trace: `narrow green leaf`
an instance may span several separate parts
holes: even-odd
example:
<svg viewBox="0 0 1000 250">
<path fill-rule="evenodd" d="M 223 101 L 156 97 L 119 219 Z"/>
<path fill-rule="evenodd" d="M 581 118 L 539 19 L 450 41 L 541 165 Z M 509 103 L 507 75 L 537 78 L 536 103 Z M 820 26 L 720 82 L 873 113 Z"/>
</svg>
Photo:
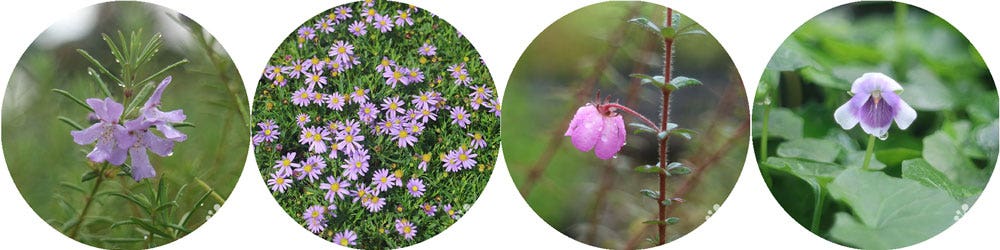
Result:
<svg viewBox="0 0 1000 250">
<path fill-rule="evenodd" d="M 676 129 L 670 130 L 670 135 L 674 135 L 683 137 L 688 140 L 692 139 L 695 133 L 694 131 L 689 129 L 678 128 Z"/>
<path fill-rule="evenodd" d="M 140 226 L 141 228 L 154 234 L 168 239 L 172 239 L 175 237 L 169 234 L 168 234 L 161 229 L 156 227 L 150 222 L 142 219 L 134 218 L 129 219 L 136 225 Z"/>
<path fill-rule="evenodd" d="M 661 32 L 661 28 L 656 24 L 650 20 L 646 18 L 642 17 L 638 18 L 634 18 L 628 21 L 630 22 L 639 25 L 645 29 L 655 34 L 662 36 Z"/>
<path fill-rule="evenodd" d="M 691 78 L 682 76 L 678 76 L 670 80 L 670 86 L 674 86 L 672 90 L 680 89 L 685 87 L 702 85 L 702 82 L 696 79 Z"/>
<path fill-rule="evenodd" d="M 60 185 L 67 188 L 80 192 L 81 194 L 85 194 L 86 192 L 80 187 L 72 183 L 66 182 L 60 182 Z"/>
<path fill-rule="evenodd" d="M 189 234 L 191 233 L 191 229 L 188 229 L 176 224 L 170 223 L 166 223 L 165 226 L 169 227 L 184 233 L 185 234 Z"/>
<path fill-rule="evenodd" d="M 176 128 L 187 127 L 196 127 L 196 125 L 192 123 L 188 122 L 183 122 L 179 123 L 176 123 L 172 125 L 172 126 Z"/>
<path fill-rule="evenodd" d="M 186 59 L 183 59 L 179 61 L 172 64 L 153 74 L 149 76 L 141 81 L 138 82 L 140 83 L 147 82 L 152 80 L 163 74 L 169 70 L 179 66 L 188 62 L 190 62 Z"/>
<path fill-rule="evenodd" d="M 659 88 L 664 88 L 665 86 L 665 81 L 663 76 L 659 75 L 655 76 L 651 76 L 643 74 L 630 74 L 630 77 L 635 78 L 637 78 L 641 80 L 641 84 L 651 84 Z"/>
<path fill-rule="evenodd" d="M 664 199 L 661 203 L 662 206 L 670 206 L 672 204 L 672 200 L 670 199 Z"/>
<path fill-rule="evenodd" d="M 674 225 L 680 222 L 682 220 L 678 217 L 670 217 L 666 219 L 666 223 L 670 225 Z"/>
<path fill-rule="evenodd" d="M 124 244 L 142 242 L 146 240 L 142 238 L 100 238 L 100 240 L 107 243 L 116 244 Z"/>
<path fill-rule="evenodd" d="M 172 207 L 177 207 L 178 205 L 176 201 L 171 201 L 171 202 L 164 204 L 161 205 L 154 210 L 157 212 L 159 212 Z"/>
<path fill-rule="evenodd" d="M 151 206 L 148 202 L 144 202 L 135 197 L 122 194 L 118 193 L 111 193 L 110 195 L 122 198 L 127 200 L 142 208 L 147 211 L 151 210 L 150 206 Z"/>
<path fill-rule="evenodd" d="M 70 93 L 67 91 L 60 89 L 51 89 L 51 91 L 59 94 L 70 99 L 81 106 L 92 112 L 94 111 L 92 107 L 90 107 L 87 103 L 80 99 L 74 96 Z"/>
<path fill-rule="evenodd" d="M 655 200 L 659 198 L 659 192 L 647 189 L 644 189 L 640 190 L 640 193 L 647 197 Z"/>
<path fill-rule="evenodd" d="M 83 130 L 84 128 L 80 125 L 74 121 L 66 117 L 62 116 L 58 116 L 57 119 L 58 119 L 64 123 L 76 129 L 77 130 Z"/>
<path fill-rule="evenodd" d="M 209 190 L 199 198 L 197 202 L 193 203 L 194 204 L 182 217 L 178 224 L 181 225 L 186 225 L 188 221 L 193 214 L 210 195 L 213 191 Z"/>
<path fill-rule="evenodd" d="M 635 132 L 637 133 L 642 132 L 657 133 L 657 130 L 644 124 L 640 123 L 629 123 L 628 125 L 636 129 Z"/>
<path fill-rule="evenodd" d="M 675 36 L 675 39 L 682 37 L 689 36 L 708 36 L 708 34 L 706 31 L 699 29 L 694 29 L 690 30 L 684 31 Z"/>
<path fill-rule="evenodd" d="M 682 163 L 678 162 L 673 162 L 667 165 L 667 172 L 671 175 L 684 175 L 689 174 L 693 171 L 689 167 Z"/>
<path fill-rule="evenodd" d="M 82 56 L 93 64 L 99 71 L 100 72 L 106 75 L 117 82 L 121 85 L 124 85 L 124 82 L 109 71 L 98 61 L 87 52 L 86 51 L 81 49 L 77 49 L 77 52 L 82 55 Z"/>
<path fill-rule="evenodd" d="M 93 79 L 94 77 L 95 84 L 102 93 L 105 94 L 105 97 L 112 97 L 112 95 L 108 86 L 107 85 L 100 76 L 100 74 L 92 68 L 88 67 L 87 69 L 88 71 L 88 75 L 90 75 Z"/>
<path fill-rule="evenodd" d="M 635 168 L 636 173 L 637 172 L 644 173 L 658 173 L 656 174 L 663 173 L 667 173 L 663 169 L 657 166 L 651 165 L 643 165 Z"/>
<path fill-rule="evenodd" d="M 141 83 L 142 87 L 125 109 L 125 114 L 130 114 L 136 110 L 139 109 L 140 105 L 144 105 L 146 97 L 147 97 L 152 93 L 155 88 L 156 84 L 148 82 Z"/>
<path fill-rule="evenodd" d="M 92 171 L 90 171 L 84 174 L 81 178 L 81 182 L 86 182 L 90 180 L 95 179 L 98 175 L 98 171 L 96 170 Z"/>
</svg>

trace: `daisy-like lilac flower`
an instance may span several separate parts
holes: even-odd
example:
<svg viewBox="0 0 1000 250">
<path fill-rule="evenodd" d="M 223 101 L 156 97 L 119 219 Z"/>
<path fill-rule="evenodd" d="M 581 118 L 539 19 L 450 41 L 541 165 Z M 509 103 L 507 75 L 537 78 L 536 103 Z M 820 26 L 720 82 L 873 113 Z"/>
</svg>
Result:
<svg viewBox="0 0 1000 250">
<path fill-rule="evenodd" d="M 437 206 L 429 203 L 424 203 L 421 207 L 422 211 L 428 216 L 433 216 L 436 214 L 437 210 Z"/>
<path fill-rule="evenodd" d="M 369 193 L 367 199 L 362 198 L 362 205 L 366 207 L 369 211 L 373 213 L 378 212 L 383 208 L 386 203 L 385 198 L 380 197 L 376 194 L 372 193 Z"/>
<path fill-rule="evenodd" d="M 277 74 L 276 74 L 272 83 L 273 84 L 279 87 L 283 87 L 287 85 L 287 80 L 283 73 L 279 73 Z"/>
<path fill-rule="evenodd" d="M 567 130 L 564 136 L 571 136 L 571 141 L 576 148 L 581 151 L 586 152 L 594 148 L 594 153 L 598 158 L 606 160 L 612 158 L 625 144 L 626 131 L 624 127 L 624 122 L 622 116 L 614 112 L 609 108 L 602 104 L 588 104 L 579 108 L 571 121 Z"/>
<path fill-rule="evenodd" d="M 395 62 L 396 61 L 391 60 L 387 57 L 384 56 L 376 67 L 376 72 L 382 73 L 388 70 L 391 70 L 391 67 L 395 67 L 397 66 Z"/>
<path fill-rule="evenodd" d="M 468 136 L 472 137 L 471 145 L 472 149 L 476 149 L 483 148 L 487 146 L 486 142 L 484 139 L 482 134 L 478 132 L 474 133 L 467 133 Z"/>
<path fill-rule="evenodd" d="M 463 63 L 450 65 L 447 69 L 447 70 L 452 78 L 459 78 L 459 76 L 463 74 L 467 74 L 466 65 L 464 62 Z"/>
<path fill-rule="evenodd" d="M 403 128 L 408 130 L 409 133 L 414 136 L 418 135 L 422 133 L 424 129 L 424 127 L 423 123 L 413 120 L 415 121 L 410 121 L 403 124 Z"/>
<path fill-rule="evenodd" d="M 325 33 L 329 33 L 334 32 L 334 28 L 333 27 L 335 24 L 333 20 L 326 18 L 321 18 L 314 26 L 314 28 L 320 32 Z"/>
<path fill-rule="evenodd" d="M 297 175 L 296 179 L 301 180 L 307 178 L 311 182 L 317 180 L 322 171 L 326 166 L 325 161 L 321 157 L 313 155 L 307 158 L 305 161 L 301 163 L 300 168 L 295 169 Z"/>
<path fill-rule="evenodd" d="M 125 127 L 119 124 L 119 121 L 124 109 L 123 105 L 116 102 L 109 97 L 104 99 L 91 98 L 86 100 L 88 104 L 94 111 L 94 113 L 99 121 L 84 130 L 71 131 L 74 142 L 80 145 L 88 145 L 96 141 L 96 145 L 93 149 L 87 156 L 89 160 L 98 163 L 107 162 L 113 165 L 120 165 L 124 163 L 127 153 L 124 148 L 119 147 L 119 138 L 125 136 Z"/>
<path fill-rule="evenodd" d="M 346 180 L 342 180 L 333 176 L 327 176 L 327 183 L 320 183 L 320 189 L 328 190 L 324 197 L 328 201 L 333 203 L 336 198 L 343 199 L 345 195 L 351 195 L 347 188 L 349 188 L 352 184 Z"/>
<path fill-rule="evenodd" d="M 397 231 L 401 235 L 407 240 L 412 240 L 415 235 L 416 235 L 417 231 L 417 227 L 407 219 L 397 219 L 395 225 Z"/>
<path fill-rule="evenodd" d="M 364 17 L 365 21 L 366 22 L 371 23 L 374 21 L 372 20 L 377 20 L 380 16 L 375 9 L 370 6 L 367 8 L 363 9 L 362 14 L 361 12 L 361 17 Z"/>
<path fill-rule="evenodd" d="M 479 110 L 480 106 L 485 107 L 486 105 L 486 101 L 482 98 L 478 96 L 474 96 L 476 97 L 472 97 L 470 104 L 472 110 Z"/>
<path fill-rule="evenodd" d="M 345 170 L 342 175 L 346 177 L 350 180 L 356 180 L 360 177 L 367 173 L 369 165 L 368 162 L 361 157 L 357 155 L 351 155 L 345 163 L 345 164 L 340 166 Z"/>
<path fill-rule="evenodd" d="M 497 100 L 496 99 L 492 99 L 486 106 L 490 109 L 490 112 L 494 114 L 497 118 L 501 116 L 501 103 Z"/>
<path fill-rule="evenodd" d="M 334 60 L 347 64 L 352 62 L 351 58 L 354 54 L 353 50 L 354 46 L 347 42 L 340 40 L 336 40 L 328 53 L 330 57 L 334 57 Z"/>
<path fill-rule="evenodd" d="M 307 26 L 302 26 L 297 32 L 298 36 L 303 38 L 306 40 L 311 40 L 315 38 L 316 36 L 316 30 L 311 27 Z"/>
<path fill-rule="evenodd" d="M 419 68 L 415 67 L 413 68 L 408 70 L 407 75 L 407 79 L 409 84 L 413 84 L 423 82 L 425 77 L 423 73 Z M 404 82 L 404 86 L 408 83 Z"/>
<path fill-rule="evenodd" d="M 370 198 L 369 193 L 370 195 L 373 191 L 370 187 L 362 185 L 358 184 L 360 185 L 354 185 L 358 188 L 354 190 L 352 190 L 351 196 L 353 197 L 352 202 L 356 202 L 361 201 L 362 205 L 367 204 L 367 203 Z"/>
<path fill-rule="evenodd" d="M 326 101 L 327 105 L 327 108 L 334 110 L 341 111 L 343 110 L 343 107 L 347 101 L 345 97 L 343 96 L 338 92 L 334 92 L 334 93 L 327 95 Z"/>
<path fill-rule="evenodd" d="M 401 148 L 412 146 L 416 143 L 418 139 L 417 139 L 416 135 L 412 134 L 411 133 L 408 128 L 401 128 L 399 129 L 391 130 L 389 134 L 393 136 L 393 140 L 397 140 L 397 146 Z"/>
<path fill-rule="evenodd" d="M 323 127 L 311 127 L 312 132 L 311 136 L 308 141 L 310 143 L 309 150 L 318 154 L 325 153 L 328 149 L 326 143 L 327 141 L 331 141 L 332 139 L 330 136 L 330 131 Z"/>
<path fill-rule="evenodd" d="M 881 73 L 866 73 L 854 81 L 851 90 L 853 97 L 835 111 L 834 118 L 843 129 L 850 129 L 859 123 L 865 132 L 882 140 L 887 139 L 887 133 L 894 120 L 901 130 L 908 128 L 916 118 L 917 112 L 896 94 L 903 90 L 902 86 L 891 78 Z"/>
<path fill-rule="evenodd" d="M 395 118 L 396 117 L 392 117 L 386 116 L 388 117 L 383 117 L 383 119 L 377 123 L 377 125 L 375 128 L 375 133 L 378 134 L 388 134 L 392 131 L 397 130 L 396 126 L 395 125 L 391 119 Z"/>
<path fill-rule="evenodd" d="M 267 182 L 272 192 L 276 192 L 283 193 L 290 187 L 292 183 L 292 179 L 287 179 L 283 176 L 276 173 L 272 173 L 271 178 Z"/>
<path fill-rule="evenodd" d="M 403 177 L 404 173 L 402 169 L 397 169 L 391 173 L 395 176 L 394 183 L 394 185 L 397 186 L 402 187 L 403 185 Z"/>
<path fill-rule="evenodd" d="M 402 109 L 403 103 L 398 96 L 394 96 L 390 97 L 386 97 L 381 105 L 383 111 L 385 111 L 388 115 L 401 114 L 405 114 L 405 109 Z"/>
<path fill-rule="evenodd" d="M 292 104 L 303 107 L 307 106 L 311 103 L 311 99 L 314 94 L 313 90 L 311 88 L 307 89 L 301 88 L 292 93 Z"/>
<path fill-rule="evenodd" d="M 409 194 L 414 197 L 419 197 L 423 196 L 424 192 L 426 191 L 423 182 L 418 178 L 412 178 L 406 183 L 406 188 Z"/>
<path fill-rule="evenodd" d="M 350 33 L 356 36 L 363 36 L 367 34 L 367 29 L 366 24 L 360 21 L 356 21 L 349 25 L 348 29 Z"/>
<path fill-rule="evenodd" d="M 290 68 L 289 76 L 295 79 L 299 78 L 307 72 L 308 67 L 305 66 L 305 60 L 294 60 L 293 62 L 292 60 L 292 65 Z"/>
<path fill-rule="evenodd" d="M 326 101 L 326 94 L 317 91 L 312 93 L 312 97 L 311 100 L 313 104 L 321 105 L 325 103 Z"/>
<path fill-rule="evenodd" d="M 396 26 L 403 27 L 404 25 L 408 25 L 413 26 L 414 22 L 410 15 L 409 10 L 397 10 L 397 16 L 395 22 Z"/>
<path fill-rule="evenodd" d="M 429 153 L 424 153 L 426 154 L 420 155 L 421 162 L 418 164 L 418 168 L 423 171 L 427 171 L 427 167 L 432 157 L 433 156 Z"/>
<path fill-rule="evenodd" d="M 432 56 L 436 55 L 436 47 L 428 43 L 424 43 L 421 47 L 418 48 L 418 54 L 424 56 Z"/>
<path fill-rule="evenodd" d="M 452 120 L 452 124 L 456 124 L 460 127 L 465 129 L 467 125 L 471 124 L 471 121 L 469 119 L 469 115 L 465 110 L 464 108 L 460 107 L 453 107 L 451 110 L 450 116 Z"/>
<path fill-rule="evenodd" d="M 357 104 L 365 103 L 369 100 L 367 94 L 370 90 L 361 88 L 355 86 L 355 90 L 350 94 L 351 100 L 353 102 Z"/>
<path fill-rule="evenodd" d="M 310 116 L 306 114 L 302 113 L 300 113 L 300 114 L 296 116 L 296 124 L 300 127 L 302 127 L 307 123 L 311 121 Z"/>
<path fill-rule="evenodd" d="M 337 61 L 331 61 L 330 66 L 331 74 L 332 76 L 336 76 L 345 71 L 348 68 L 344 66 L 350 64 L 345 64 L 341 62 Z"/>
<path fill-rule="evenodd" d="M 262 122 L 258 123 L 260 130 L 253 140 L 257 143 L 264 142 L 273 142 L 278 139 L 280 133 L 278 129 L 279 127 L 275 124 L 274 120 L 267 120 Z"/>
<path fill-rule="evenodd" d="M 345 20 L 351 17 L 352 17 L 352 9 L 346 6 L 341 6 L 334 9 L 335 17 L 338 20 Z"/>
<path fill-rule="evenodd" d="M 375 105 L 371 103 L 365 102 L 360 105 L 358 112 L 359 119 L 365 123 L 372 123 L 379 113 L 379 109 Z"/>
<path fill-rule="evenodd" d="M 414 95 L 411 101 L 416 107 L 421 109 L 425 108 L 434 107 L 438 102 L 436 99 L 432 98 L 432 91 L 421 91 L 419 95 Z"/>
<path fill-rule="evenodd" d="M 459 214 L 454 208 L 451 204 L 447 204 L 443 206 L 442 211 L 450 217 L 454 219 L 458 219 Z"/>
<path fill-rule="evenodd" d="M 317 85 L 321 88 L 328 83 L 327 82 L 327 77 L 322 75 L 324 74 L 323 73 L 321 69 L 320 71 L 312 72 L 307 72 L 305 75 L 305 82 L 308 86 L 308 88 L 312 88 Z"/>
<path fill-rule="evenodd" d="M 460 148 L 455 151 L 455 158 L 464 169 L 472 169 L 475 164 L 477 163 L 475 159 L 477 156 L 477 154 L 473 153 L 471 149 L 466 149 L 465 146 L 461 146 Z"/>
<path fill-rule="evenodd" d="M 319 233 L 325 230 L 326 219 L 324 215 L 326 211 L 325 207 L 321 205 L 314 205 L 309 207 L 303 212 L 302 217 L 305 221 L 309 230 L 313 233 Z"/>
<path fill-rule="evenodd" d="M 385 16 L 376 14 L 375 18 L 374 19 L 374 27 L 380 31 L 381 33 L 385 33 L 391 31 L 394 25 L 392 21 L 390 16 L 386 15 Z"/>
<path fill-rule="evenodd" d="M 386 191 L 394 186 L 395 181 L 395 176 L 390 174 L 387 169 L 379 169 L 374 172 L 372 179 L 372 183 L 377 191 L 382 192 Z"/>
<path fill-rule="evenodd" d="M 350 119 L 345 122 L 338 128 L 339 132 L 337 133 L 345 133 L 357 135 L 360 131 L 360 124 L 356 121 L 352 119 Z M 356 147 L 360 148 L 360 144 Z"/>
<path fill-rule="evenodd" d="M 458 75 L 455 79 L 454 83 L 460 85 L 468 85 L 472 82 L 473 78 L 469 76 L 467 72 L 463 71 L 458 74 Z"/>
<path fill-rule="evenodd" d="M 274 162 L 277 164 L 272 167 L 277 169 L 276 173 L 278 176 L 285 177 L 291 176 L 293 172 L 293 168 L 298 169 L 301 165 L 295 162 L 295 158 L 296 154 L 295 152 L 289 152 L 281 159 Z"/>
<path fill-rule="evenodd" d="M 336 244 L 338 244 L 342 246 L 352 246 L 356 245 L 357 235 L 355 232 L 348 230 L 344 230 L 346 231 L 336 233 L 333 238 L 332 241 Z"/>
<path fill-rule="evenodd" d="M 303 65 L 306 69 L 309 69 L 315 72 L 319 72 L 316 74 L 322 75 L 322 71 L 326 65 L 326 62 L 322 60 L 315 56 L 312 57 L 312 58 L 308 60 L 304 60 Z"/>
<path fill-rule="evenodd" d="M 407 77 L 408 72 L 406 68 L 397 66 L 394 70 L 390 68 L 385 69 L 383 73 L 383 77 L 386 78 L 385 84 L 389 85 L 394 89 L 397 83 L 401 83 L 405 85 L 409 85 L 409 77 Z"/>
<path fill-rule="evenodd" d="M 267 79 L 271 80 L 275 79 L 276 76 L 280 75 L 285 74 L 288 72 L 288 68 L 283 66 L 277 65 L 269 65 L 266 69 L 264 74 Z"/>
<path fill-rule="evenodd" d="M 468 96 L 472 98 L 478 97 L 484 99 L 489 99 L 493 92 L 490 88 L 485 85 L 471 85 L 468 87 L 474 91 L 473 93 Z"/>
<path fill-rule="evenodd" d="M 452 150 L 454 151 L 449 151 L 448 155 L 442 154 L 441 159 L 446 172 L 459 172 L 462 168 L 462 164 L 458 160 L 456 151 Z"/>
</svg>

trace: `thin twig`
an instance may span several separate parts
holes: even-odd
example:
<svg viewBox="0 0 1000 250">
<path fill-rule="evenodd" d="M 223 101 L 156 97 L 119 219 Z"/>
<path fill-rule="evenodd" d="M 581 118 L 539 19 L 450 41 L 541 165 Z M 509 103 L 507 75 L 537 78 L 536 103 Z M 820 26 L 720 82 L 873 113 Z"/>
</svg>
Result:
<svg viewBox="0 0 1000 250">
<path fill-rule="evenodd" d="M 666 199 L 667 175 L 668 146 L 669 134 L 665 137 L 660 139 L 659 144 L 659 163 L 660 167 L 663 171 L 659 174 L 659 196 L 657 200 L 658 214 L 658 222 L 666 222 L 666 207 L 662 205 Z M 673 38 L 665 38 L 664 43 L 665 53 L 663 74 L 665 81 L 670 81 L 672 70 L 671 66 L 673 58 L 672 55 Z M 670 96 L 672 91 L 666 88 L 661 88 L 662 98 L 661 121 L 660 128 L 666 129 L 669 121 L 669 112 Z M 658 245 L 662 245 L 666 243 L 666 223 L 657 223 L 658 229 Z M 671 8 L 667 8 L 665 17 L 666 27 L 672 27 L 673 22 L 672 20 L 673 12 Z"/>
</svg>

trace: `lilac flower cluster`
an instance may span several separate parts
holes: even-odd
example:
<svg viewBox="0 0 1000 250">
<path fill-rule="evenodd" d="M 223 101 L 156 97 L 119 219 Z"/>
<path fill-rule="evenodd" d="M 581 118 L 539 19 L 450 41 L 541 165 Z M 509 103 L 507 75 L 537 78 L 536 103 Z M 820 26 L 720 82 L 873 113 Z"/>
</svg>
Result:
<svg viewBox="0 0 1000 250">
<path fill-rule="evenodd" d="M 301 214 L 301 224 L 312 232 L 341 245 L 354 246 L 375 239 L 378 232 L 343 230 L 355 227 L 354 223 L 388 217 L 393 225 L 382 225 L 382 234 L 395 228 L 400 240 L 412 240 L 422 238 L 418 233 L 430 233 L 424 219 L 410 220 L 424 215 L 449 220 L 458 219 L 462 211 L 443 200 L 461 201 L 448 196 L 447 186 L 436 185 L 443 179 L 479 174 L 491 166 L 493 159 L 484 162 L 480 154 L 495 152 L 497 145 L 489 145 L 487 138 L 495 138 L 500 114 L 500 105 L 490 82 L 475 80 L 468 59 L 447 54 L 451 51 L 437 47 L 434 38 L 419 42 L 404 50 L 371 49 L 373 39 L 397 39 L 396 33 L 410 35 L 424 17 L 416 17 L 420 9 L 391 2 L 385 4 L 402 8 L 384 10 L 372 0 L 335 8 L 303 25 L 280 47 L 298 50 L 294 53 L 276 55 L 264 71 L 259 90 L 256 103 L 266 105 L 254 115 L 259 123 L 252 140 L 259 158 L 272 167 L 262 166 L 261 171 L 273 195 L 283 205 L 294 199 L 296 207 L 285 207 L 291 214 Z M 317 194 L 313 200 L 300 198 Z M 439 154 L 439 162 L 432 158 Z"/>
<path fill-rule="evenodd" d="M 147 151 L 151 151 L 160 156 L 166 157 L 172 155 L 174 143 L 186 140 L 187 136 L 172 126 L 183 123 L 186 117 L 181 109 L 164 112 L 159 109 L 163 92 L 173 78 L 168 75 L 157 87 L 138 111 L 138 116 L 130 120 L 122 121 L 123 115 L 130 116 L 124 113 L 124 106 L 110 97 L 104 99 L 92 98 L 86 100 L 98 122 L 83 130 L 71 131 L 74 142 L 80 145 L 86 145 L 95 144 L 94 148 L 87 156 L 89 160 L 98 163 L 106 163 L 117 166 L 125 164 L 126 158 L 130 158 L 131 174 L 135 181 L 154 177 L 156 172 L 151 163 Z M 278 132 L 268 125 L 261 124 L 262 130 L 269 135 L 259 140 L 264 140 L 276 138 Z M 160 133 L 162 137 L 154 133 L 154 129 Z"/>
</svg>

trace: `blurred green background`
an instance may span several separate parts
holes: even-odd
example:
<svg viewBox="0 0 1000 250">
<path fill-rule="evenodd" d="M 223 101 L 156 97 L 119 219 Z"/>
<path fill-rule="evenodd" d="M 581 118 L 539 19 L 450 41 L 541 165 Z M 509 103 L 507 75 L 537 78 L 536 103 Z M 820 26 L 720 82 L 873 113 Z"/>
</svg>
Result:
<svg viewBox="0 0 1000 250">
<path fill-rule="evenodd" d="M 838 243 L 861 248 L 893 248 L 904 247 L 932 237 L 958 220 L 975 201 L 991 176 L 996 163 L 998 148 L 998 97 L 993 78 L 975 47 L 955 28 L 939 17 L 922 9 L 902 3 L 886 2 L 859 2 L 836 7 L 812 18 L 789 36 L 775 53 L 761 78 L 754 105 L 753 130 L 754 145 L 762 171 L 774 196 L 789 215 L 806 228 L 812 227 L 816 197 L 827 200 L 818 209 L 822 214 L 814 233 Z M 828 182 L 846 183 L 853 180 L 838 177 L 843 172 L 861 167 L 868 137 L 859 126 L 845 131 L 834 120 L 834 111 L 848 100 L 852 82 L 866 72 L 881 72 L 898 81 L 904 89 L 899 96 L 918 112 L 916 121 L 904 131 L 892 124 L 886 141 L 876 140 L 872 166 L 881 181 L 865 184 L 872 188 L 853 198 L 823 197 L 834 192 L 823 186 Z M 921 188 L 921 183 L 942 195 L 908 195 L 903 192 Z M 864 224 L 868 214 L 878 214 L 878 225 Z M 763 119 L 769 117 L 769 133 L 762 135 Z M 883 197 L 877 190 L 900 191 Z M 892 183 L 913 183 L 902 189 Z M 877 208 L 868 201 L 879 201 Z M 766 141 L 769 146 L 762 148 L 761 143 Z M 853 233 L 872 230 L 869 234 Z"/>
<path fill-rule="evenodd" d="M 69 132 L 73 129 L 55 118 L 60 115 L 67 117 L 86 127 L 88 111 L 68 99 L 49 91 L 54 88 L 64 89 L 80 98 L 101 97 L 91 76 L 87 75 L 87 67 L 93 67 L 75 49 L 85 49 L 116 75 L 119 69 L 101 35 L 142 30 L 144 42 L 155 33 L 162 33 L 165 45 L 140 74 L 144 77 L 186 57 L 190 62 L 166 73 L 174 78 L 163 96 L 162 110 L 183 109 L 188 121 L 198 127 L 179 128 L 189 136 L 187 141 L 176 143 L 172 157 L 160 157 L 150 153 L 158 178 L 167 181 L 168 194 L 174 195 L 182 185 L 187 185 L 177 202 L 179 208 L 200 207 L 185 227 L 194 228 L 202 224 L 218 204 L 228 197 L 237 181 L 245 161 L 249 137 L 246 92 L 231 59 L 211 35 L 192 20 L 172 10 L 157 5 L 134 2 L 114 2 L 91 6 L 56 23 L 40 35 L 25 52 L 14 71 L 7 87 L 2 110 L 2 144 L 8 168 L 21 194 L 38 215 L 51 225 L 56 226 L 78 216 L 84 202 L 84 194 L 68 186 L 91 190 L 94 182 L 81 183 L 81 176 L 89 170 L 85 156 L 92 146 L 80 146 L 74 143 Z M 82 231 L 88 232 L 80 239 L 85 243 L 102 248 L 132 248 L 140 246 L 108 240 L 113 238 L 142 237 L 132 226 L 109 229 L 110 223 L 141 214 L 137 207 L 118 197 L 99 196 Z M 122 177 L 104 183 L 100 191 L 146 192 L 148 180 L 138 184 L 129 177 Z M 193 204 L 210 188 L 216 193 L 203 204 Z M 121 87 L 109 86 L 120 103 Z"/>
<path fill-rule="evenodd" d="M 584 7 L 561 18 L 544 30 L 530 45 L 522 55 L 510 78 L 503 104 L 505 108 L 502 137 L 505 156 L 512 178 L 532 209 L 551 226 L 570 237 L 593 246 L 609 248 L 651 247 L 645 239 L 656 235 L 656 227 L 641 222 L 656 218 L 657 202 L 639 194 L 640 189 L 658 189 L 657 175 L 634 172 L 634 166 L 657 163 L 657 145 L 654 135 L 629 133 L 625 146 L 615 159 L 601 162 L 592 152 L 579 152 L 563 134 L 575 110 L 593 99 L 597 92 L 634 109 L 655 121 L 659 120 L 661 94 L 655 87 L 642 85 L 627 75 L 635 73 L 661 76 L 663 68 L 663 42 L 638 25 L 626 21 L 638 17 L 646 17 L 662 25 L 666 7 L 642 2 L 607 2 Z M 674 76 L 687 76 L 701 80 L 705 85 L 678 90 L 671 97 L 670 121 L 698 132 L 691 142 L 678 137 L 670 139 L 669 160 L 693 164 L 695 172 L 690 175 L 668 178 L 668 196 L 679 196 L 687 201 L 671 208 L 669 215 L 682 218 L 680 224 L 668 226 L 668 240 L 679 238 L 703 223 L 723 202 L 733 187 L 742 168 L 748 147 L 749 117 L 744 88 L 729 56 L 712 36 L 683 36 L 675 41 Z M 677 26 L 696 25 L 684 16 Z M 626 115 L 626 122 L 639 122 L 633 117 Z"/>
</svg>

